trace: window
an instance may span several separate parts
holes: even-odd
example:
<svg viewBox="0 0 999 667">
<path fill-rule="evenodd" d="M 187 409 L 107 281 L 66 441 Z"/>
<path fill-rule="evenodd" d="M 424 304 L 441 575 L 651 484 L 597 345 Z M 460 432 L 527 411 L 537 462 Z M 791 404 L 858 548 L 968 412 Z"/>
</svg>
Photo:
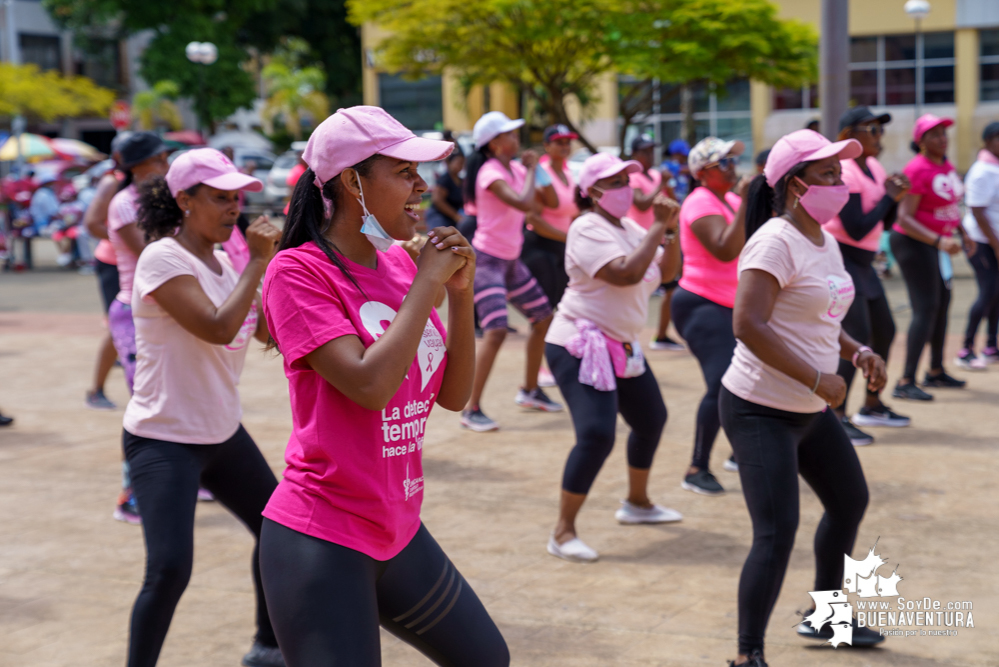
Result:
<svg viewBox="0 0 999 667">
<path fill-rule="evenodd" d="M 42 70 L 62 70 L 61 55 L 61 39 L 57 36 L 23 34 L 19 34 L 19 45 L 21 53 L 21 59 L 23 63 L 32 63 L 36 65 Z"/>
<path fill-rule="evenodd" d="M 76 73 L 89 78 L 99 85 L 111 89 L 119 88 L 123 82 L 121 74 L 119 44 L 114 40 L 92 39 L 88 41 L 86 51 L 78 52 L 76 60 Z"/>
<path fill-rule="evenodd" d="M 954 102 L 954 34 L 950 32 L 861 37 L 851 38 L 850 90 L 853 104 L 872 106 L 923 104 L 945 104 Z"/>
<path fill-rule="evenodd" d="M 981 101 L 999 100 L 999 29 L 980 30 L 980 97 Z"/>
<path fill-rule="evenodd" d="M 441 76 L 431 76 L 415 81 L 408 81 L 399 76 L 380 73 L 378 78 L 380 106 L 411 130 L 415 131 L 439 129 L 443 122 L 442 82 Z"/>
<path fill-rule="evenodd" d="M 818 99 L 818 91 L 817 86 L 805 86 L 798 88 L 774 89 L 773 107 L 775 110 L 796 109 L 815 109 L 819 108 Z"/>
</svg>

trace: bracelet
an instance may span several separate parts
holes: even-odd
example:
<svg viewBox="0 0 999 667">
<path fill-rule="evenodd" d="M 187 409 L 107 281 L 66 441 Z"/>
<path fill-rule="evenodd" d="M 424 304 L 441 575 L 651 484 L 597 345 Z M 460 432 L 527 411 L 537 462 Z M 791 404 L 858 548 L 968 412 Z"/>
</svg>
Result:
<svg viewBox="0 0 999 667">
<path fill-rule="evenodd" d="M 815 384 L 809 393 L 809 395 L 814 395 L 819 387 L 821 380 L 822 372 L 817 370 L 817 374 Z"/>
<path fill-rule="evenodd" d="M 664 243 L 669 244 L 673 243 L 678 236 L 678 232 L 674 231 L 669 231 L 664 234 Z"/>
<path fill-rule="evenodd" d="M 874 352 L 871 348 L 865 345 L 861 345 L 855 352 L 852 356 L 852 363 L 855 368 L 857 367 L 857 362 L 860 355 L 864 352 Z"/>
</svg>

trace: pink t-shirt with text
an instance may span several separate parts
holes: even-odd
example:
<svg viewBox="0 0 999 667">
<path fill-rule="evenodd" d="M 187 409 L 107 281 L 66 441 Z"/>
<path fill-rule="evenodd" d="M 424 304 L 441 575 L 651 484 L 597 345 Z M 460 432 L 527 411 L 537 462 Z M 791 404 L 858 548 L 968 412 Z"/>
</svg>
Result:
<svg viewBox="0 0 999 667">
<path fill-rule="evenodd" d="M 663 251 L 659 249 L 641 281 L 635 285 L 617 286 L 595 277 L 602 268 L 615 259 L 630 255 L 638 246 L 648 232 L 627 217 L 621 220 L 623 227 L 617 227 L 597 213 L 591 212 L 578 216 L 569 229 L 566 243 L 565 264 L 570 283 L 557 308 L 553 321 L 546 336 L 546 342 L 564 347 L 577 332 L 575 318 L 585 318 L 595 323 L 606 336 L 621 342 L 637 342 L 647 321 L 649 298 L 662 282 L 659 264 Z"/>
<path fill-rule="evenodd" d="M 850 194 L 860 194 L 862 210 L 865 214 L 873 210 L 886 194 L 885 184 L 887 175 L 883 167 L 876 158 L 869 156 L 865 161 L 873 179 L 865 174 L 854 159 L 842 160 L 842 180 L 849 188 Z M 845 230 L 838 215 L 822 226 L 841 243 L 873 252 L 879 251 L 881 237 L 884 227 L 883 221 L 877 223 L 871 231 L 860 240 L 853 239 Z"/>
<path fill-rule="evenodd" d="M 739 260 L 739 273 L 752 269 L 762 270 L 776 278 L 780 287 L 768 325 L 796 355 L 823 373 L 836 373 L 840 357 L 839 339 L 842 321 L 854 298 L 855 288 L 852 279 L 846 271 L 835 237 L 823 230 L 824 244 L 819 248 L 784 218 L 771 218 L 747 241 Z M 739 339 L 732 361 L 722 380 L 724 386 L 739 398 L 764 406 L 796 413 L 813 413 L 826 409 L 826 402 L 796 380 L 764 363 Z"/>
<path fill-rule="evenodd" d="M 115 251 L 119 276 L 119 283 L 120 291 L 116 298 L 123 303 L 128 304 L 132 303 L 132 286 L 138 257 L 125 244 L 120 235 L 119 230 L 128 225 L 136 223 L 138 207 L 137 199 L 138 193 L 133 183 L 115 195 L 109 204 L 107 226 L 109 239 Z"/>
<path fill-rule="evenodd" d="M 950 162 L 946 160 L 940 165 L 934 163 L 920 153 L 908 163 L 903 171 L 911 183 L 910 194 L 921 196 L 914 218 L 934 233 L 944 236 L 950 236 L 953 231 L 961 222 L 960 204 L 964 194 L 963 182 Z M 893 230 L 906 234 L 898 221 L 893 226 Z"/>
<path fill-rule="evenodd" d="M 256 330 L 259 316 L 256 305 L 252 306 L 235 338 L 227 345 L 212 344 L 190 333 L 160 307 L 150 294 L 170 280 L 179 276 L 194 276 L 215 307 L 221 306 L 231 294 L 239 277 L 224 252 L 214 251 L 223 272 L 218 274 L 172 238 L 164 238 L 148 245 L 139 259 L 135 275 L 132 306 L 136 335 L 137 364 L 132 397 L 125 411 L 124 428 L 132 434 L 144 437 L 188 444 L 219 444 L 231 437 L 238 429 L 242 414 L 237 386 L 242 370 L 248 346 Z"/>
<path fill-rule="evenodd" d="M 357 336 L 366 348 L 371 346 L 393 321 L 416 275 L 416 266 L 403 248 L 397 245 L 378 255 L 378 266 L 374 270 L 343 259 L 361 287 L 360 291 L 312 242 L 281 252 L 272 260 L 263 283 L 264 315 L 282 356 L 289 387 L 293 426 L 285 454 L 286 470 L 263 513 L 268 518 L 294 530 L 349 548 L 383 561 L 395 556 L 407 545 L 419 528 L 423 488 L 422 450 L 427 419 L 439 392 L 446 366 L 445 330 L 436 310 L 432 312 L 410 370 L 395 396 L 383 411 L 367 410 L 348 398 L 309 366 L 303 357 L 330 341 L 343 336 Z"/>
<path fill-rule="evenodd" d="M 541 217 L 555 228 L 566 233 L 571 223 L 579 214 L 579 210 L 575 202 L 575 196 L 576 184 L 571 173 L 568 168 L 564 168 L 560 173 L 564 175 L 567 182 L 563 183 L 548 160 L 541 164 L 548 173 L 552 181 L 552 185 L 558 198 L 559 204 L 557 208 L 543 208 Z"/>
<path fill-rule="evenodd" d="M 513 161 L 509 163 L 509 171 L 497 158 L 491 158 L 482 165 L 476 180 L 476 196 L 474 209 L 477 213 L 477 227 L 472 243 L 476 249 L 499 259 L 512 260 L 519 257 L 523 243 L 523 229 L 525 213 L 504 203 L 487 188 L 495 182 L 501 180 L 507 182 L 516 194 L 522 192 L 527 174 L 526 168 L 519 162 Z"/>
<path fill-rule="evenodd" d="M 648 173 L 640 172 L 636 172 L 629 175 L 629 184 L 633 189 L 637 189 L 646 194 L 648 194 L 656 189 L 662 181 L 662 175 L 658 170 L 650 169 Z M 645 229 L 649 229 L 652 225 L 654 221 L 654 213 L 652 205 L 645 211 L 640 210 L 633 204 L 626 215 L 632 219 Z"/>
<path fill-rule="evenodd" d="M 723 261 L 716 258 L 704 247 L 691 228 L 693 222 L 706 216 L 721 216 L 730 226 L 741 203 L 740 197 L 732 192 L 725 193 L 726 206 L 706 187 L 697 187 L 687 197 L 681 206 L 679 217 L 679 230 L 681 247 L 684 257 L 683 274 L 679 282 L 681 288 L 728 308 L 733 308 L 738 284 L 738 260 Z"/>
</svg>

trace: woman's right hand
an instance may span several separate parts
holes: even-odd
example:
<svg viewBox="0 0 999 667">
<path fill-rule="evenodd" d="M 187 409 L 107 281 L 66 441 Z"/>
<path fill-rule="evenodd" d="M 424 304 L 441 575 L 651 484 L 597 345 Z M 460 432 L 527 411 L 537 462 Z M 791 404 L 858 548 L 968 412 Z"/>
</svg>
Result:
<svg viewBox="0 0 999 667">
<path fill-rule="evenodd" d="M 680 204 L 675 200 L 670 198 L 660 192 L 653 201 L 653 206 L 654 220 L 660 223 L 664 223 L 666 231 L 676 231 L 678 228 L 678 219 L 680 208 Z"/>
<path fill-rule="evenodd" d="M 896 173 L 888 177 L 885 183 L 886 194 L 897 202 L 901 200 L 909 190 L 910 186 L 908 178 L 903 174 Z"/>
<path fill-rule="evenodd" d="M 538 157 L 536 152 L 532 150 L 525 150 L 522 154 L 520 159 L 523 166 L 530 170 L 536 166 L 538 162 Z"/>
<path fill-rule="evenodd" d="M 962 249 L 961 243 L 956 239 L 952 237 L 942 237 L 938 244 L 938 248 L 950 255 L 955 255 L 960 253 Z"/>
<path fill-rule="evenodd" d="M 281 237 L 281 231 L 271 224 L 267 216 L 263 215 L 255 219 L 248 227 L 246 231 L 246 239 L 251 259 L 262 259 L 265 263 L 269 262 L 276 252 L 277 245 Z"/>
<path fill-rule="evenodd" d="M 431 231 L 428 242 L 424 244 L 417 260 L 418 273 L 425 273 L 436 282 L 442 285 L 448 281 L 468 261 L 466 257 L 451 249 L 452 245 L 460 246 L 465 239 L 452 227 L 438 227 Z M 444 235 L 444 230 L 449 230 L 448 235 Z M 456 234 L 457 238 L 449 238 Z M 439 249 L 437 245 L 444 246 Z M 454 229 L 453 234 L 449 231 Z"/>
<path fill-rule="evenodd" d="M 753 179 L 754 178 L 748 175 L 742 175 L 732 190 L 741 199 L 745 199 L 750 185 Z"/>
<path fill-rule="evenodd" d="M 840 406 L 843 402 L 846 396 L 846 384 L 844 379 L 837 374 L 833 373 L 821 373 L 818 389 L 814 393 L 824 400 L 830 407 L 835 408 Z"/>
</svg>

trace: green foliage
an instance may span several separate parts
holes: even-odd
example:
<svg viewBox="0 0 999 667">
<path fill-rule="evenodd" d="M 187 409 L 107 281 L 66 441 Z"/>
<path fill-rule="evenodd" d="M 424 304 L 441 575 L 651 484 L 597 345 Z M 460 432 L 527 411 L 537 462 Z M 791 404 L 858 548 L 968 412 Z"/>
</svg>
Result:
<svg viewBox="0 0 999 667">
<path fill-rule="evenodd" d="M 158 81 L 150 90 L 137 93 L 133 96 L 132 114 L 138 121 L 141 130 L 154 130 L 162 127 L 172 130 L 180 130 L 183 124 L 180 112 L 174 101 L 180 94 L 180 88 L 177 83 L 169 80 Z"/>
<path fill-rule="evenodd" d="M 21 115 L 31 119 L 51 121 L 57 118 L 91 115 L 106 115 L 115 97 L 115 92 L 98 86 L 88 78 L 80 76 L 65 77 L 53 69 L 41 72 L 35 64 L 16 65 L 0 61 L 0 116 L 10 117 Z"/>
<path fill-rule="evenodd" d="M 309 54 L 308 44 L 300 38 L 292 38 L 284 41 L 281 48 L 276 51 L 268 65 L 262 70 L 267 88 L 267 98 L 261 114 L 267 135 L 274 134 L 274 121 L 280 119 L 283 125 L 296 141 L 302 138 L 303 120 L 306 116 L 314 127 L 329 115 L 329 102 L 322 92 L 325 82 L 325 74 L 320 66 L 304 65 L 304 60 Z"/>
</svg>

